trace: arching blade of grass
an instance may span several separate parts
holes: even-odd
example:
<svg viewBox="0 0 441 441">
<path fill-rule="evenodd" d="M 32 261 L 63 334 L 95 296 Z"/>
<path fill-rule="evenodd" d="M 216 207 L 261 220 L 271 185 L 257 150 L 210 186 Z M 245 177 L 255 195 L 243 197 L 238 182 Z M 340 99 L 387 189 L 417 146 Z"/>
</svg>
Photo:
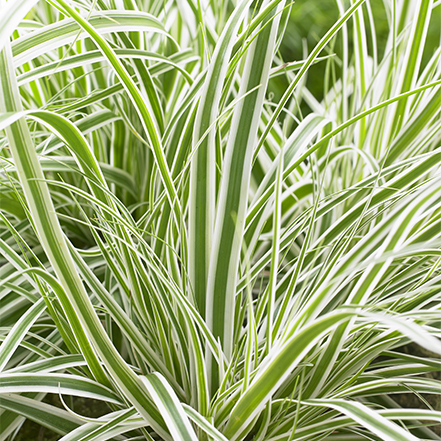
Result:
<svg viewBox="0 0 441 441">
<path fill-rule="evenodd" d="M 390 377 L 377 380 L 367 381 L 347 388 L 345 392 L 345 397 L 354 397 L 354 398 L 369 394 L 374 395 L 378 394 L 389 393 L 405 385 L 406 384 L 414 390 L 419 391 L 419 393 L 428 393 L 439 394 L 441 386 L 439 381 L 427 378 L 417 378 L 399 379 L 399 377 Z M 335 398 L 340 399 L 342 398 L 342 393 L 335 394 Z"/>
<path fill-rule="evenodd" d="M 49 359 L 45 359 L 27 363 L 25 365 L 10 369 L 7 370 L 8 373 L 19 372 L 25 373 L 26 372 L 46 372 L 57 371 L 63 369 L 68 369 L 76 367 L 83 366 L 86 364 L 83 357 L 79 355 L 63 355 L 51 357 Z M 72 373 L 75 370 L 71 370 Z"/>
<path fill-rule="evenodd" d="M 10 359 L 29 329 L 30 329 L 32 325 L 38 318 L 45 308 L 44 299 L 40 299 L 27 311 L 10 331 L 0 347 L 0 372 L 3 371 L 7 363 Z"/>
<path fill-rule="evenodd" d="M 60 441 L 82 441 L 103 440 L 111 439 L 115 436 L 142 427 L 145 423 L 138 417 L 136 422 L 133 420 L 137 413 L 135 409 L 132 408 L 127 410 L 115 412 L 105 416 L 105 421 L 103 418 L 97 419 L 93 422 L 85 423 L 77 429 L 70 432 L 60 439 Z"/>
<path fill-rule="evenodd" d="M 19 86 L 41 78 L 53 75 L 54 73 L 73 69 L 77 67 L 84 66 L 106 60 L 100 51 L 89 51 L 84 53 L 65 58 L 62 62 L 58 61 L 42 65 L 22 74 L 18 78 L 18 82 Z M 183 61 L 188 62 L 194 61 L 198 58 L 188 56 L 187 60 L 181 56 L 186 54 L 173 54 L 173 57 L 165 57 L 153 52 L 130 49 L 115 49 L 116 55 L 122 59 L 139 59 L 155 61 L 158 62 L 150 68 L 151 73 L 155 74 L 160 69 L 172 67 L 180 72 L 188 82 L 192 83 L 192 78 L 182 66 Z M 173 60 L 179 57 L 176 61 Z"/>
<path fill-rule="evenodd" d="M 338 410 L 342 413 L 349 416 L 353 420 L 365 427 L 370 431 L 380 437 L 385 441 L 416 441 L 419 439 L 396 424 L 390 421 L 384 417 L 360 403 L 341 400 L 317 400 L 309 402 L 308 404 L 328 406 L 331 408 Z"/>
<path fill-rule="evenodd" d="M 40 374 L 36 376 L 32 374 L 12 373 L 0 373 L 0 389 L 1 393 L 14 393 L 34 391 L 67 394 L 86 397 L 93 398 L 114 403 L 121 403 L 116 395 L 108 389 L 91 380 L 80 377 L 64 374 Z"/>
<path fill-rule="evenodd" d="M 85 38 L 89 35 L 86 30 L 82 30 L 81 25 L 73 18 L 68 18 L 37 30 L 22 37 L 16 40 L 12 44 L 12 50 L 14 57 L 14 65 L 19 66 L 30 61 L 36 57 L 49 51 L 73 42 L 77 37 L 80 30 L 79 38 Z M 112 11 L 106 12 L 102 11 L 99 15 L 92 15 L 87 23 L 91 26 L 103 32 L 115 32 L 127 30 L 139 30 L 159 33 L 167 35 L 161 22 L 154 17 L 148 14 L 138 12 L 122 11 Z"/>
<path fill-rule="evenodd" d="M 33 421 L 42 425 L 58 434 L 63 435 L 72 431 L 82 424 L 82 421 L 68 412 L 34 399 L 16 394 L 2 394 L 2 408 L 28 418 Z M 2 431 L 6 431 L 6 427 L 2 424 Z M 3 422 L 4 413 L 2 416 L 2 423 Z"/>
</svg>

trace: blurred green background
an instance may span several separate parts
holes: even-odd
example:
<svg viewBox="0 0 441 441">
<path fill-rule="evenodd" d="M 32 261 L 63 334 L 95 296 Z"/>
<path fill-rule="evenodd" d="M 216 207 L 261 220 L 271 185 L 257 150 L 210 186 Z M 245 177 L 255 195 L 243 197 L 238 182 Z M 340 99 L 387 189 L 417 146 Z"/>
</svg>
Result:
<svg viewBox="0 0 441 441">
<path fill-rule="evenodd" d="M 309 53 L 315 45 L 326 32 L 339 18 L 338 8 L 336 0 L 296 0 L 292 6 L 289 23 L 280 50 L 284 62 L 304 59 L 304 45 L 306 44 Z M 385 4 L 390 5 L 392 0 L 370 0 L 371 8 L 375 24 L 375 31 L 377 36 L 378 56 L 379 60 L 383 55 L 389 27 Z M 422 65 L 427 61 L 440 44 L 441 36 L 441 4 L 434 10 L 428 33 L 428 43 L 426 48 Z M 310 68 L 307 84 L 309 89 L 317 99 L 321 100 L 323 96 L 323 88 L 324 62 Z M 341 52 L 341 32 L 334 46 L 337 57 Z M 348 33 L 349 45 L 352 46 L 352 22 L 348 23 Z M 278 85 L 275 98 L 282 92 L 287 83 Z M 370 33 L 369 22 L 365 7 L 364 9 L 366 26 L 368 34 Z M 373 43 L 368 38 L 368 47 L 371 52 Z M 349 7 L 349 2 L 345 1 L 345 8 Z"/>
</svg>

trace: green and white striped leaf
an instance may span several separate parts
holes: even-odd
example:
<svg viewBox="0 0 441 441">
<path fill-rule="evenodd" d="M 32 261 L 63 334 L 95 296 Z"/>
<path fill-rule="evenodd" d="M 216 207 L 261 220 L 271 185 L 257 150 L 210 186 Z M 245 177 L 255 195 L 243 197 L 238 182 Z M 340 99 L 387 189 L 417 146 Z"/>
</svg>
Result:
<svg viewBox="0 0 441 441">
<path fill-rule="evenodd" d="M 181 404 L 173 390 L 163 377 L 157 373 L 142 377 L 142 379 L 145 384 L 154 403 L 155 403 L 164 419 L 172 436 L 173 440 L 182 441 L 196 441 L 197 439 L 196 435 Z"/>
</svg>

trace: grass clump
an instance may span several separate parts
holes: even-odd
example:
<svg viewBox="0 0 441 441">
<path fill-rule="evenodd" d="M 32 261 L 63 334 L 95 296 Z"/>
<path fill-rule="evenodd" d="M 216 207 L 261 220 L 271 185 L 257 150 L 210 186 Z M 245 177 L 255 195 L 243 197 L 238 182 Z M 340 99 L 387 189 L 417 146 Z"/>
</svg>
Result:
<svg viewBox="0 0 441 441">
<path fill-rule="evenodd" d="M 338 18 L 313 47 L 305 47 L 303 60 L 284 59 L 284 34 L 291 29 L 297 5 L 282 0 L 221 2 L 123 0 L 3 1 L 0 23 L 0 184 L 0 313 L 1 319 L 0 376 L 1 440 L 14 440 L 26 418 L 58 434 L 61 440 L 296 440 L 366 440 L 407 441 L 440 439 L 431 426 L 441 423 L 441 409 L 435 410 L 424 397 L 441 393 L 441 382 L 426 375 L 440 370 L 441 139 L 441 48 L 427 37 L 441 4 L 430 0 L 384 1 L 380 52 L 371 0 L 335 1 Z M 74 411 L 72 398 L 103 402 L 103 417 Z M 317 88 L 307 79 L 311 68 L 321 69 L 323 83 Z M 420 404 L 406 409 L 397 403 L 403 394 L 412 395 Z M 431 355 L 407 354 L 402 348 L 412 342 Z M 43 402 L 47 394 L 59 395 L 61 405 Z"/>
</svg>

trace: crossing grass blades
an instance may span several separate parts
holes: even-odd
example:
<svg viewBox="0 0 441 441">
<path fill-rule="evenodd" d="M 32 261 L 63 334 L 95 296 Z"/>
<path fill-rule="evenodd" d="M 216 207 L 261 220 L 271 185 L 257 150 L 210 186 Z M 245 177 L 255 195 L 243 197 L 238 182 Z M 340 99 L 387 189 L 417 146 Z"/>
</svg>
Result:
<svg viewBox="0 0 441 441">
<path fill-rule="evenodd" d="M 13 440 L 28 419 L 58 434 L 61 440 L 267 441 L 364 440 L 407 441 L 440 439 L 434 426 L 441 423 L 441 411 L 431 407 L 426 397 L 441 394 L 441 382 L 425 374 L 441 370 L 441 165 L 441 48 L 427 53 L 427 30 L 441 9 L 435 0 L 384 0 L 381 8 L 389 29 L 384 51 L 377 43 L 376 21 L 371 0 L 335 1 L 339 18 L 299 60 L 283 59 L 281 45 L 299 6 L 288 1 L 104 0 L 3 0 L 0 21 L 0 318 L 0 440 Z M 70 407 L 71 396 L 101 401 L 104 415 L 95 419 Z M 323 70 L 324 97 L 317 97 L 307 79 L 311 68 Z M 401 409 L 396 394 L 415 395 L 420 406 Z M 408 355 L 402 348 L 413 341 L 433 356 Z M 48 393 L 60 397 L 62 407 L 42 402 Z"/>
</svg>

